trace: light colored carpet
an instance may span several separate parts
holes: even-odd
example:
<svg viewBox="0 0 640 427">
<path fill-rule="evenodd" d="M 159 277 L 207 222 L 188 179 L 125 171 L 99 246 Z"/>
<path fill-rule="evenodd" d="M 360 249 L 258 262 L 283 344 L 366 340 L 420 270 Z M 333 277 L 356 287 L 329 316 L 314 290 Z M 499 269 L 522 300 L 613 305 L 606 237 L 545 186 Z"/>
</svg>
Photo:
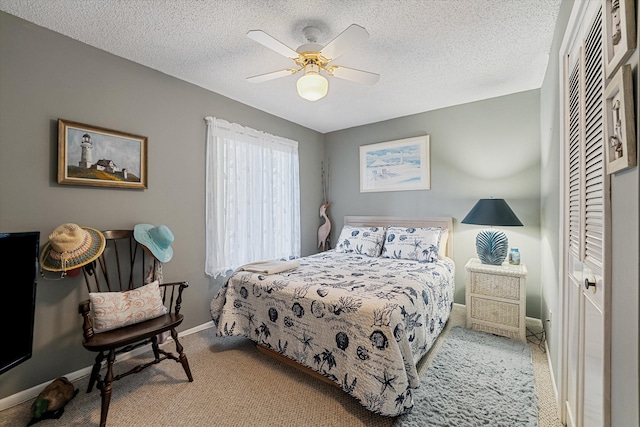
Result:
<svg viewBox="0 0 640 427">
<path fill-rule="evenodd" d="M 222 426 L 355 426 L 391 427 L 395 419 L 370 413 L 354 399 L 339 389 L 314 378 L 259 352 L 251 342 L 243 338 L 216 337 L 212 328 L 181 338 L 195 381 L 189 384 L 180 364 L 167 361 L 115 382 L 107 423 L 109 427 L 132 426 Z M 80 426 L 98 426 L 100 410 L 100 394 L 98 389 L 87 395 L 86 390 L 88 378 L 75 382 L 81 392 L 65 407 L 65 412 L 59 420 L 44 420 L 34 425 L 37 427 Z M 531 344 L 539 405 L 540 427 L 561 426 L 554 414 L 555 408 L 546 357 L 536 345 Z M 419 365 L 419 373 L 424 374 L 452 327 L 465 325 L 465 306 L 454 306 L 451 318 L 434 347 Z M 31 418 L 30 409 L 32 400 L 0 412 L 0 427 L 25 426 Z M 133 360 L 120 362 L 116 366 L 119 371 L 148 358 L 141 356 Z M 164 345 L 171 349 L 174 343 L 169 342 Z"/>
<path fill-rule="evenodd" d="M 413 412 L 397 417 L 394 427 L 420 427 L 425 426 L 435 427 L 489 425 L 497 427 L 538 427 L 538 410 L 530 346 L 523 342 L 459 327 L 454 327 L 423 377 L 421 386 L 414 394 L 414 405 Z"/>
</svg>

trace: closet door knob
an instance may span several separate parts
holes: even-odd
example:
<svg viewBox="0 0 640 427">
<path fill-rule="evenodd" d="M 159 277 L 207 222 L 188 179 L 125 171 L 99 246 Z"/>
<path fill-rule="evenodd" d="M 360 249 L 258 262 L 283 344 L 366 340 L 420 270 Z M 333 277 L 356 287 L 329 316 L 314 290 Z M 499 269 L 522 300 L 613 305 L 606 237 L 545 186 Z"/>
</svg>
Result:
<svg viewBox="0 0 640 427">
<path fill-rule="evenodd" d="M 596 288 L 596 283 L 594 278 L 593 277 L 590 281 L 590 278 L 585 278 L 584 285 L 585 289 L 588 290 L 592 287 L 595 288 L 591 291 L 595 292 Z"/>
</svg>

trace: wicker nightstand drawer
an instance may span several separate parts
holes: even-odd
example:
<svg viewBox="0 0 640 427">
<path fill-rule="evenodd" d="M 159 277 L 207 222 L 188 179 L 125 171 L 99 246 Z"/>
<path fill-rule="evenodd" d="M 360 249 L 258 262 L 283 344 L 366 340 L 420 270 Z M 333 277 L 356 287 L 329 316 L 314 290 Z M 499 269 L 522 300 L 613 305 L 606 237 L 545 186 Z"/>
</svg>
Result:
<svg viewBox="0 0 640 427">
<path fill-rule="evenodd" d="M 471 317 L 474 319 L 497 323 L 501 325 L 519 328 L 519 321 L 520 309 L 519 304 L 508 303 L 487 299 L 471 296 Z"/>
<path fill-rule="evenodd" d="M 471 293 L 479 294 L 515 300 L 518 301 L 520 298 L 520 278 L 512 276 L 498 276 L 494 274 L 476 273 L 471 276 Z"/>
<path fill-rule="evenodd" d="M 471 259 L 465 266 L 466 278 L 467 327 L 477 330 L 526 341 L 525 324 L 526 302 L 526 294 L 525 279 L 527 272 L 525 265 L 490 265 L 482 264 L 478 259 Z"/>
</svg>

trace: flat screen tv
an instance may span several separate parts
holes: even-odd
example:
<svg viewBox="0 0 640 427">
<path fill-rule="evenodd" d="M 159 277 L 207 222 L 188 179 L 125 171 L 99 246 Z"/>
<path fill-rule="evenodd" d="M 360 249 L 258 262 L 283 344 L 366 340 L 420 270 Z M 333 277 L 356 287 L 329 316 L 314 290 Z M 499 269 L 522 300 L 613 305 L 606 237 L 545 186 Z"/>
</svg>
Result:
<svg viewBox="0 0 640 427">
<path fill-rule="evenodd" d="M 29 359 L 32 355 L 33 334 L 38 263 L 40 232 L 19 232 L 15 233 L 0 233 L 0 259 L 4 268 L 4 278 L 2 282 L 2 302 L 3 308 L 0 312 L 0 323 L 3 329 L 3 344 L 0 353 L 0 374 L 1 374 Z"/>
</svg>

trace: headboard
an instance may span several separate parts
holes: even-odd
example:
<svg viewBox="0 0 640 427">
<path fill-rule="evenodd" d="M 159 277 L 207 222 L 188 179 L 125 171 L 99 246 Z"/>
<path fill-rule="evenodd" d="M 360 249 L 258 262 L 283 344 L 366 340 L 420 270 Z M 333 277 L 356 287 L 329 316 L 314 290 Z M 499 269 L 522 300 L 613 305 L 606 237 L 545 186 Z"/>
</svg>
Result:
<svg viewBox="0 0 640 427">
<path fill-rule="evenodd" d="M 425 227 L 440 227 L 449 231 L 448 235 L 446 251 L 446 256 L 453 259 L 453 222 L 452 217 L 434 217 L 416 218 L 392 216 L 344 216 L 344 225 L 347 225 L 359 227 L 363 226 L 380 227 L 396 226 L 422 228 Z"/>
</svg>

